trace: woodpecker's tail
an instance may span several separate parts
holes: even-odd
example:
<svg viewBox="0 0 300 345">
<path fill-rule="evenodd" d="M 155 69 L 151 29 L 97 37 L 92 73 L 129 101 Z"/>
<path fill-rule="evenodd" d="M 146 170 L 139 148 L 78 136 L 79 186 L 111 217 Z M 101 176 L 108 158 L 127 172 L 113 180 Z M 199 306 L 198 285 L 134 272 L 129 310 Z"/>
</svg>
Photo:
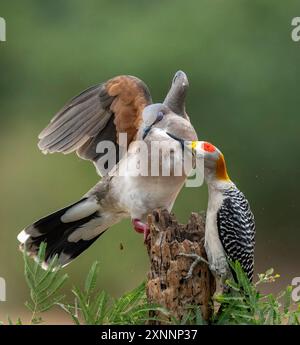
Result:
<svg viewBox="0 0 300 345">
<path fill-rule="evenodd" d="M 99 236 L 105 232 L 109 225 L 106 218 L 105 225 L 101 213 L 101 209 L 96 197 L 91 196 L 82 199 L 78 202 L 45 217 L 39 220 L 32 225 L 28 226 L 17 236 L 20 243 L 20 249 L 25 251 L 31 256 L 36 257 L 41 243 L 45 242 L 47 246 L 46 249 L 45 261 L 42 266 L 46 267 L 53 257 L 56 255 L 58 256 L 58 265 L 65 266 L 90 246 Z"/>
</svg>

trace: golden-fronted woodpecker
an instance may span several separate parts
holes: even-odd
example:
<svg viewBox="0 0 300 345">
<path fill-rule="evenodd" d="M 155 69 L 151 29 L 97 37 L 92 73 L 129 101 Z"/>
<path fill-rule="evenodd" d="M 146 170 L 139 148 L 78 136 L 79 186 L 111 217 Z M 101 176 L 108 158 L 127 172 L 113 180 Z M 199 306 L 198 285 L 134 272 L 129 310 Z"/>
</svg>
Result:
<svg viewBox="0 0 300 345">
<path fill-rule="evenodd" d="M 231 180 L 227 172 L 225 160 L 223 155 L 219 149 L 210 143 L 203 141 L 198 141 L 194 142 L 185 142 L 185 146 L 192 152 L 197 159 L 204 161 L 204 178 L 208 187 L 208 204 L 206 216 L 205 237 L 205 247 L 208 259 L 208 263 L 211 270 L 215 276 L 221 278 L 222 283 L 233 275 L 228 262 L 228 259 L 234 262 L 238 261 L 250 280 L 253 278 L 254 262 L 255 232 L 255 221 L 248 202 L 244 195 Z M 206 260 L 191 253 L 190 257 L 196 259 L 191 267 L 187 277 L 190 277 L 194 268 L 198 262 Z"/>
</svg>

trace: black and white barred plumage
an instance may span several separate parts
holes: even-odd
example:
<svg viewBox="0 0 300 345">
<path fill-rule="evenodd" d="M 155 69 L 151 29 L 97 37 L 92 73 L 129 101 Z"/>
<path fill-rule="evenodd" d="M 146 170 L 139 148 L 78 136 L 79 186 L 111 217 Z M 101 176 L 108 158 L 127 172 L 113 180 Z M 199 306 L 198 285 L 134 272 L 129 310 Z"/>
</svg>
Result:
<svg viewBox="0 0 300 345">
<path fill-rule="evenodd" d="M 251 281 L 253 277 L 254 263 L 255 229 L 254 217 L 249 204 L 243 193 L 234 186 L 232 186 L 223 192 L 224 198 L 220 209 L 217 214 L 217 224 L 220 239 L 226 254 L 231 261 L 239 261 L 243 269 Z"/>
</svg>

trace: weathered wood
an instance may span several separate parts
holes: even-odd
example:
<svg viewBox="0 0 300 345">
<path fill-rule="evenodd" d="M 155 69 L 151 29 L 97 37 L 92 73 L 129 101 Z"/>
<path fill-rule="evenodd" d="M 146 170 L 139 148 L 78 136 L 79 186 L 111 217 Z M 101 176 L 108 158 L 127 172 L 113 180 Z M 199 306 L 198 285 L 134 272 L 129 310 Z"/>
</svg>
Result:
<svg viewBox="0 0 300 345">
<path fill-rule="evenodd" d="M 208 267 L 205 263 L 200 263 L 195 269 L 192 276 L 189 280 L 184 279 L 193 261 L 189 258 L 178 255 L 181 253 L 185 253 L 189 254 L 194 253 L 206 258 L 206 253 L 204 247 L 204 230 L 205 222 L 203 217 L 196 213 L 191 214 L 188 224 L 184 225 L 178 223 L 174 216 L 165 210 L 156 210 L 148 217 L 148 221 L 150 228 L 150 235 L 147 242 L 148 253 L 150 260 L 150 270 L 148 274 L 147 291 L 148 303 L 157 303 L 167 308 L 177 320 L 181 320 L 186 313 L 189 305 L 198 305 L 201 309 L 203 320 L 209 320 L 212 310 L 212 303 L 211 298 L 215 291 L 215 281 Z M 155 316 L 168 322 L 162 314 L 156 312 L 151 316 Z M 155 321 L 156 324 L 160 322 Z"/>
</svg>

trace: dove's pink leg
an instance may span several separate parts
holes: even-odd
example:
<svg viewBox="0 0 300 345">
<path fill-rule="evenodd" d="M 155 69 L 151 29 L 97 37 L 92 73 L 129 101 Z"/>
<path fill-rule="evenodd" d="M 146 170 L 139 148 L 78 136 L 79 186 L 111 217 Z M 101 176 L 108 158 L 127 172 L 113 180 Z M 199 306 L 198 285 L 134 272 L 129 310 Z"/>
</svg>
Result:
<svg viewBox="0 0 300 345">
<path fill-rule="evenodd" d="M 149 229 L 149 225 L 142 222 L 138 219 L 134 219 L 132 220 L 133 226 L 135 231 L 139 233 L 143 233 L 144 235 L 144 240 L 145 242 L 148 236 L 150 231 Z"/>
</svg>

